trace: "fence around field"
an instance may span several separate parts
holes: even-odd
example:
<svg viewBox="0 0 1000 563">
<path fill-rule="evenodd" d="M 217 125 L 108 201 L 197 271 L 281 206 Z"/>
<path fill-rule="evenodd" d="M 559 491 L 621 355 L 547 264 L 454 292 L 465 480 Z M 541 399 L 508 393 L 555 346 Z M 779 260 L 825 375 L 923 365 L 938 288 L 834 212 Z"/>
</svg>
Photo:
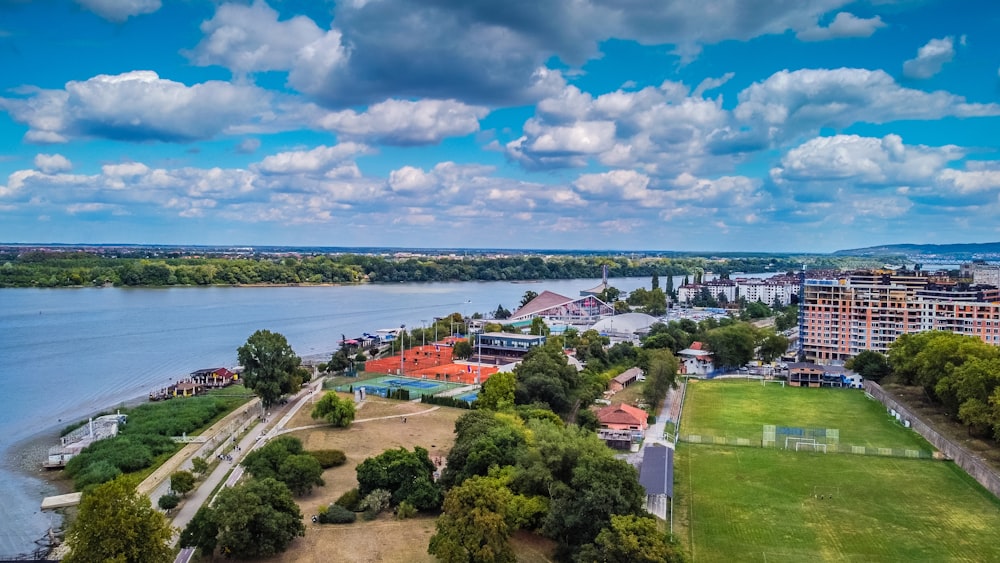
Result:
<svg viewBox="0 0 1000 563">
<path fill-rule="evenodd" d="M 786 449 L 791 451 L 850 454 L 858 455 L 923 459 L 933 459 L 933 452 L 925 450 L 863 446 L 839 443 L 826 443 L 818 442 L 814 444 L 799 442 L 802 447 L 797 450 L 792 447 L 785 447 L 785 443 L 772 441 L 765 442 L 762 438 L 748 438 L 728 436 L 719 436 L 700 434 L 679 435 L 679 441 L 694 444 L 701 444 L 774 449 Z"/>
<path fill-rule="evenodd" d="M 888 408 L 897 412 L 900 420 L 909 422 L 911 428 L 917 432 L 946 456 L 952 460 L 985 488 L 1000 498 L 1000 475 L 991 467 L 965 448 L 940 434 L 932 427 L 894 398 L 879 385 L 874 382 L 865 380 L 864 385 L 865 391 Z"/>
</svg>

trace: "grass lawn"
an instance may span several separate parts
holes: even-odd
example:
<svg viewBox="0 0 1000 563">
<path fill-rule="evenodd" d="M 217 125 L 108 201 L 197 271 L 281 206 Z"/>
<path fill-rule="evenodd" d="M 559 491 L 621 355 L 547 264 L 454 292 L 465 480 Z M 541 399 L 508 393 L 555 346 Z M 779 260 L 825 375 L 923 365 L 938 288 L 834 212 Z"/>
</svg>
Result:
<svg viewBox="0 0 1000 563">
<path fill-rule="evenodd" d="M 800 453 L 768 449 L 679 444 L 676 469 L 675 531 L 695 561 L 757 561 L 771 563 L 778 561 L 1000 561 L 1000 502 L 951 462 L 814 453 Z"/>
<path fill-rule="evenodd" d="M 681 435 L 695 434 L 749 439 L 758 443 L 761 439 L 763 424 L 793 427 L 839 429 L 840 443 L 860 446 L 928 450 L 933 449 L 919 434 L 903 427 L 892 419 L 878 401 L 867 399 L 861 390 L 822 388 L 798 388 L 769 383 L 765 387 L 756 381 L 731 380 L 693 381 L 688 386 L 681 423 Z"/>
</svg>

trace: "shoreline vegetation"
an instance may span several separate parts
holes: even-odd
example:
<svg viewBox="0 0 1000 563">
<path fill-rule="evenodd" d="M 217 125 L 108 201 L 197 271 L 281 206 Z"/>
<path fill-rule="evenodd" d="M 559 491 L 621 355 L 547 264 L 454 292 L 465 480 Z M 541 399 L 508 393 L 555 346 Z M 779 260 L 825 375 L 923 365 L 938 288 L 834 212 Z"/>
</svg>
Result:
<svg viewBox="0 0 1000 563">
<path fill-rule="evenodd" d="M 236 252 L 220 250 L 169 248 L 45 248 L 0 246 L 0 288 L 53 287 L 281 286 L 298 286 L 373 283 L 475 281 L 513 281 L 588 278 L 600 278 L 605 265 L 612 278 L 660 275 L 675 276 L 709 272 L 721 275 L 771 272 L 778 274 L 801 269 L 851 268 L 882 264 L 888 259 L 901 257 L 855 257 L 820 255 L 725 254 L 706 256 L 687 255 L 666 257 L 638 253 L 558 255 L 436 254 L 393 253 L 373 254 L 302 252 Z"/>
</svg>

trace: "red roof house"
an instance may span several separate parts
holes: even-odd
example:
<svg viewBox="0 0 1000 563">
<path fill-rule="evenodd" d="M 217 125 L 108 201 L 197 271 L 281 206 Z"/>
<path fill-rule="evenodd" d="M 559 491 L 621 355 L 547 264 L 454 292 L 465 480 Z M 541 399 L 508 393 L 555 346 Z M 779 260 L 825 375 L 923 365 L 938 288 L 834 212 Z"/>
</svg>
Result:
<svg viewBox="0 0 1000 563">
<path fill-rule="evenodd" d="M 643 410 L 626 404 L 614 404 L 601 409 L 596 413 L 601 427 L 618 430 L 637 430 L 644 431 L 647 427 L 648 414 Z"/>
</svg>

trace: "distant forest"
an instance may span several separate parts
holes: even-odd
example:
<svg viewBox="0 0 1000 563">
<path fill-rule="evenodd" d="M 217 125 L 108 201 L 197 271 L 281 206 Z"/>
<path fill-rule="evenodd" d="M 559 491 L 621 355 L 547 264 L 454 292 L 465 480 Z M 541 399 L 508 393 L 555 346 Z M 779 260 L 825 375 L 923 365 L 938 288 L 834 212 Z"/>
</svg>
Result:
<svg viewBox="0 0 1000 563">
<path fill-rule="evenodd" d="M 700 271 L 720 274 L 769 272 L 780 273 L 799 269 L 805 264 L 810 268 L 833 268 L 857 265 L 855 259 L 829 256 L 779 256 L 708 258 L 691 257 L 634 259 L 626 256 L 545 257 L 535 256 L 454 258 L 450 257 L 416 257 L 398 258 L 380 255 L 346 254 L 303 256 L 210 256 L 134 257 L 78 251 L 26 251 L 6 250 L 0 253 L 0 287 L 143 286 L 274 285 L 387 282 L 481 281 L 600 278 L 602 265 L 608 265 L 611 278 L 643 276 L 693 275 Z"/>
</svg>

